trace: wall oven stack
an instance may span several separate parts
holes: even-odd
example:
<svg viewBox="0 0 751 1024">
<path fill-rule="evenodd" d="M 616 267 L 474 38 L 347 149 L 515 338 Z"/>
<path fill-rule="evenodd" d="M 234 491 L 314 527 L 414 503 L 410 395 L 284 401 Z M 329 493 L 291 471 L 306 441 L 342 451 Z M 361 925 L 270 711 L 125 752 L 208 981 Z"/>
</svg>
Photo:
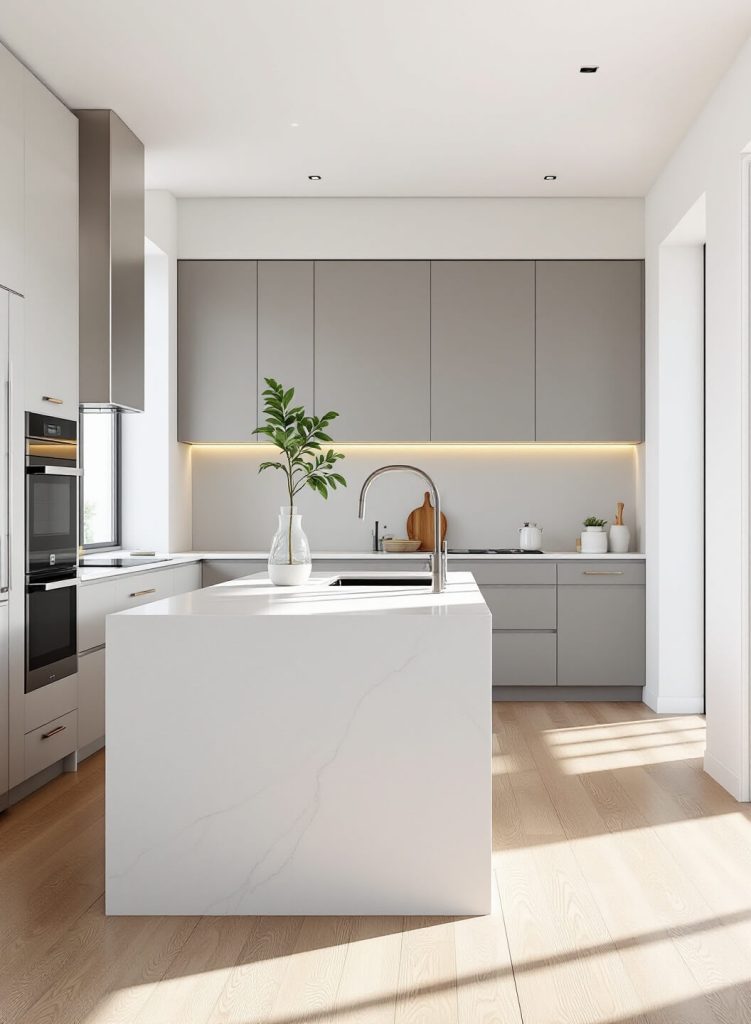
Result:
<svg viewBox="0 0 751 1024">
<path fill-rule="evenodd" d="M 25 691 L 30 692 L 77 672 L 77 584 L 79 471 L 77 461 L 77 422 L 31 413 L 26 413 L 26 660 Z"/>
</svg>

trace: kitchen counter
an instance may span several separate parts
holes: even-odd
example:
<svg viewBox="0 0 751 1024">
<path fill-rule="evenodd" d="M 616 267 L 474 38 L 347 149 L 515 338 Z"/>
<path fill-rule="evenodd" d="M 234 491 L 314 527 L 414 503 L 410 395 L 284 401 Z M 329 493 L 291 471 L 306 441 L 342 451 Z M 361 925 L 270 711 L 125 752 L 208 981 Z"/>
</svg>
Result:
<svg viewBox="0 0 751 1024">
<path fill-rule="evenodd" d="M 106 786 L 106 902 L 108 914 L 486 914 L 491 908 L 491 615 L 470 573 L 451 573 L 445 594 L 407 588 L 332 588 L 332 574 L 319 573 L 302 587 L 276 588 L 261 574 L 131 609 L 108 617 L 106 701 L 108 758 Z"/>
<path fill-rule="evenodd" d="M 145 565 L 125 568 L 83 567 L 79 569 L 79 580 L 83 585 L 118 576 L 126 576 L 181 564 L 209 561 L 244 561 L 265 563 L 268 557 L 268 551 L 197 551 L 164 555 L 155 562 Z M 572 559 L 601 560 L 646 560 L 646 554 L 629 552 L 625 554 L 590 554 L 584 555 L 574 552 L 545 552 L 538 555 L 455 554 L 449 556 L 449 562 L 522 560 L 526 561 L 545 560 L 559 561 Z M 318 561 L 365 561 L 389 563 L 424 561 L 428 558 L 430 552 L 403 553 L 323 551 L 313 553 L 313 566 Z M 119 552 L 108 552 L 107 555 L 115 555 Z"/>
</svg>

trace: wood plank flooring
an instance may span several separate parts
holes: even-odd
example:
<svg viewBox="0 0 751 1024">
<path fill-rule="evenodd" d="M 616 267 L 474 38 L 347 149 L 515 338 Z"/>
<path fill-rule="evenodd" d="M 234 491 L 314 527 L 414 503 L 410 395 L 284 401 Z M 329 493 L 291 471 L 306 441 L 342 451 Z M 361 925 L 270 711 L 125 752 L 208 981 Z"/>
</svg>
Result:
<svg viewBox="0 0 751 1024">
<path fill-rule="evenodd" d="M 84 761 L 77 775 L 65 775 L 0 817 L 0 1023 L 10 1024 L 414 1024 L 751 1024 L 751 810 L 728 797 L 701 769 L 705 725 L 699 716 L 656 716 L 640 704 L 494 704 L 493 789 L 493 913 L 486 918 L 106 918 L 103 913 L 103 753 Z"/>
</svg>

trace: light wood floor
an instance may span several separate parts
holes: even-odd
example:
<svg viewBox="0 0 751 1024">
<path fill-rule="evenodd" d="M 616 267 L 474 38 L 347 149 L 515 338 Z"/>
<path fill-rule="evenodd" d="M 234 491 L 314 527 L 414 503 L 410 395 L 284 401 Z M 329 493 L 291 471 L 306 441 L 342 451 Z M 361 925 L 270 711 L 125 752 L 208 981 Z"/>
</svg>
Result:
<svg viewBox="0 0 751 1024">
<path fill-rule="evenodd" d="M 87 760 L 76 777 L 65 775 L 0 818 L 0 1020 L 4 1022 L 112 1024 L 300 1024 L 311 1021 L 416 1024 L 522 1024 L 624 1024 L 631 1021 L 694 1024 L 751 1022 L 751 811 L 730 798 L 702 772 L 703 720 L 697 716 L 659 717 L 636 704 L 507 704 L 494 706 L 494 914 L 472 919 L 354 918 L 105 918 L 103 914 L 103 754 Z"/>
</svg>

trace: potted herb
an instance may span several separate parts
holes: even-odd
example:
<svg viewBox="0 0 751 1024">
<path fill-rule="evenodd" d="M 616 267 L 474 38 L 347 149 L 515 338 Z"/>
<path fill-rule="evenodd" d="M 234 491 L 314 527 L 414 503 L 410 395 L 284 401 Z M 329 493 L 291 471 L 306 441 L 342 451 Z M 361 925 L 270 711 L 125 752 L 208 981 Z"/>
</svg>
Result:
<svg viewBox="0 0 751 1024">
<path fill-rule="evenodd" d="M 606 553 L 608 546 L 608 538 L 605 528 L 608 521 L 595 516 L 589 516 L 583 522 L 584 530 L 581 535 L 581 551 L 584 553 Z"/>
<path fill-rule="evenodd" d="M 259 467 L 259 472 L 274 468 L 284 474 L 289 504 L 280 508 L 279 525 L 272 542 L 268 565 L 270 580 L 277 585 L 299 585 L 309 578 L 312 567 L 309 545 L 301 525 L 301 517 L 295 504 L 295 496 L 307 487 L 326 499 L 330 490 L 347 485 L 344 477 L 335 470 L 335 464 L 345 456 L 331 449 L 324 449 L 323 445 L 332 441 L 327 431 L 330 422 L 339 415 L 333 410 L 320 417 L 307 414 L 302 406 L 293 406 L 294 388 L 286 389 L 273 378 L 265 378 L 266 388 L 263 392 L 265 424 L 254 431 L 272 443 L 280 451 L 281 461 L 263 461 Z"/>
</svg>

